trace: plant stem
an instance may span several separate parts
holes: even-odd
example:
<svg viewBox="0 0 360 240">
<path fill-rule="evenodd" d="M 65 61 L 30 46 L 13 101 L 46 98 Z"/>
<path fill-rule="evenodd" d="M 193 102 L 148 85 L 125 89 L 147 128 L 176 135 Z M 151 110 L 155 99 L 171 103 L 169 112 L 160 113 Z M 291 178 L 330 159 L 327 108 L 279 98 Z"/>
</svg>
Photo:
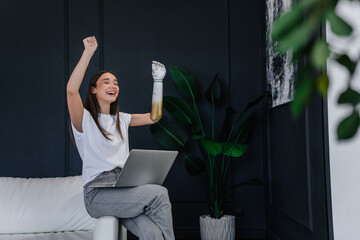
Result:
<svg viewBox="0 0 360 240">
<path fill-rule="evenodd" d="M 211 94 L 212 100 L 212 137 L 214 140 L 214 133 L 215 135 L 214 130 L 214 123 L 215 121 L 214 117 L 215 113 L 214 115 L 215 108 L 214 110 L 215 106 L 213 93 Z M 212 90 L 213 92 L 213 89 Z"/>
<path fill-rule="evenodd" d="M 224 174 L 223 176 L 224 172 L 224 165 L 225 157 L 226 156 L 222 155 L 222 162 L 221 175 L 223 178 Z"/>
</svg>

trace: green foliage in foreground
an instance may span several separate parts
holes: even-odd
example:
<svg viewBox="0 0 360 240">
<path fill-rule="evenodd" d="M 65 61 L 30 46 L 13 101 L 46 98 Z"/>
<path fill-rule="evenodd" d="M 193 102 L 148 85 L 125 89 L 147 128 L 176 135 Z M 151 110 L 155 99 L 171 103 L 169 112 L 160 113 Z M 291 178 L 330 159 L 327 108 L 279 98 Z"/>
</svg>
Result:
<svg viewBox="0 0 360 240">
<path fill-rule="evenodd" d="M 235 159 L 240 157 L 245 153 L 248 148 L 246 142 L 250 133 L 254 118 L 256 114 L 255 110 L 261 101 L 263 97 L 260 97 L 249 103 L 236 119 L 234 118 L 237 114 L 231 106 L 227 108 L 224 124 L 219 138 L 215 139 L 215 128 L 218 128 L 218 124 L 215 125 L 215 104 L 219 102 L 221 98 L 221 86 L 218 74 L 217 73 L 209 87 L 205 93 L 205 99 L 212 105 L 211 126 L 211 136 L 207 136 L 198 107 L 199 95 L 198 85 L 194 76 L 181 67 L 176 66 L 169 69 L 170 74 L 178 90 L 185 99 L 185 101 L 175 96 L 164 96 L 163 101 L 164 107 L 173 119 L 170 119 L 164 116 L 159 122 L 150 126 L 150 130 L 157 141 L 167 149 L 179 150 L 186 169 L 190 175 L 195 176 L 199 175 L 203 177 L 208 193 L 208 198 L 210 202 L 210 215 L 215 218 L 221 218 L 224 213 L 224 201 L 233 188 L 246 184 L 253 185 L 261 184 L 260 179 L 256 178 L 245 181 L 232 186 L 227 183 L 227 178 L 231 159 Z M 203 156 L 199 157 L 194 153 L 187 152 L 190 146 L 199 146 Z"/>
<path fill-rule="evenodd" d="M 325 66 L 328 59 L 334 60 L 339 64 L 343 66 L 349 71 L 348 88 L 340 94 L 338 103 L 352 106 L 353 111 L 340 122 L 337 129 L 338 139 L 347 139 L 353 137 L 356 133 L 360 124 L 360 120 L 358 107 L 360 102 L 360 93 L 353 89 L 351 85 L 356 67 L 360 59 L 355 61 L 345 54 L 335 52 L 332 48 L 319 34 L 321 26 L 325 26 L 326 21 L 328 21 L 331 29 L 334 34 L 344 37 L 349 37 L 352 32 L 352 27 L 343 19 L 336 14 L 335 9 L 339 1 L 337 0 L 301 0 L 292 7 L 290 11 L 282 15 L 275 21 L 272 32 L 272 38 L 277 45 L 276 50 L 281 53 L 285 53 L 288 51 L 293 51 L 293 60 L 294 62 L 300 59 L 307 59 L 306 63 L 299 72 L 296 80 L 294 101 L 291 106 L 294 115 L 299 116 L 317 90 L 323 97 L 326 97 L 329 84 L 329 78 L 325 69 Z"/>
</svg>

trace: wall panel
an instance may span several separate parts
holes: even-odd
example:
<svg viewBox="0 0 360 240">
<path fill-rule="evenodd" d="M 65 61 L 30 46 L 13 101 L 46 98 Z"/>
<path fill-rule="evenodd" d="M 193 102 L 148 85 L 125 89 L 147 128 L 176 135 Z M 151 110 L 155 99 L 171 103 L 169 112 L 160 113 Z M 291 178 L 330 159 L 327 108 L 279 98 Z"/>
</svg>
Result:
<svg viewBox="0 0 360 240">
<path fill-rule="evenodd" d="M 81 0 L 31 1 L 0 1 L 0 19 L 3 23 L 0 28 L 1 68 L 3 72 L 0 87 L 7 90 L 0 95 L 1 101 L 7 103 L 1 122 L 4 128 L 0 136 L 0 176 L 39 177 L 76 175 L 81 174 L 82 163 L 78 153 L 69 136 L 69 119 L 66 103 L 66 84 L 83 51 L 82 39 L 95 34 L 99 42 L 99 47 L 90 63 L 80 90 L 81 97 L 85 99 L 89 78 L 100 69 L 108 69 L 114 71 L 120 83 L 120 111 L 134 113 L 150 112 L 153 81 L 151 74 L 151 61 L 156 60 L 164 63 L 167 67 L 176 65 L 184 67 L 198 79 L 200 92 L 204 93 L 218 71 L 223 84 L 223 102 L 217 107 L 216 124 L 216 135 L 220 132 L 226 106 L 230 104 L 239 111 L 251 100 L 263 92 L 261 73 L 264 69 L 261 63 L 262 1 L 199 0 L 195 1 L 149 1 Z M 164 184 L 168 189 L 173 206 L 175 232 L 179 239 L 193 239 L 199 237 L 198 216 L 209 212 L 205 190 L 199 177 L 192 177 L 186 171 L 179 157 L 174 164 Z M 245 186 L 235 191 L 227 202 L 227 213 L 236 215 L 240 236 L 263 237 L 265 225 L 263 187 L 251 187 Z M 254 177 L 262 177 L 262 145 L 258 144 L 263 138 L 261 123 L 257 122 L 248 153 L 232 165 L 231 182 L 235 183 Z M 130 128 L 130 148 L 162 149 L 146 127 Z M 199 105 L 207 135 L 211 135 L 211 108 L 202 95 Z M 168 73 L 164 81 L 164 95 L 179 95 Z M 242 208 L 245 214 L 241 216 Z"/>
<path fill-rule="evenodd" d="M 2 74 L 0 84 L 1 89 L 0 100 L 3 104 L 3 110 L 1 114 L 1 125 L 3 126 L 0 137 L 0 176 L 9 176 L 37 177 L 56 176 L 62 176 L 65 172 L 64 155 L 65 130 L 64 117 L 65 105 L 64 78 L 64 2 L 59 0 L 50 1 L 35 0 L 37 1 L 0 1 L 0 36 L 0 64 Z"/>
</svg>

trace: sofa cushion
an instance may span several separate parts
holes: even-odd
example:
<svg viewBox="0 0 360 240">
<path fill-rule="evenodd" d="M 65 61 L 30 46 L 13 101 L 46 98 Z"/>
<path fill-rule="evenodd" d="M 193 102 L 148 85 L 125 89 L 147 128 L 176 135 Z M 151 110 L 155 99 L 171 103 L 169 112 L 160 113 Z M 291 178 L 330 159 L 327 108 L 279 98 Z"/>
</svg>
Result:
<svg viewBox="0 0 360 240">
<path fill-rule="evenodd" d="M 95 220 L 89 216 L 84 206 L 81 175 L 72 177 L 44 178 L 32 178 L 28 179 L 22 178 L 0 177 L 0 234 L 19 233 L 33 233 L 50 232 L 67 231 L 90 230 L 94 229 Z"/>
<path fill-rule="evenodd" d="M 93 232 L 91 231 L 78 231 L 74 232 L 66 232 L 46 233 L 39 233 L 33 234 L 35 233 L 23 234 L 3 235 L 0 234 L 0 240 L 91 240 L 93 237 Z"/>
</svg>

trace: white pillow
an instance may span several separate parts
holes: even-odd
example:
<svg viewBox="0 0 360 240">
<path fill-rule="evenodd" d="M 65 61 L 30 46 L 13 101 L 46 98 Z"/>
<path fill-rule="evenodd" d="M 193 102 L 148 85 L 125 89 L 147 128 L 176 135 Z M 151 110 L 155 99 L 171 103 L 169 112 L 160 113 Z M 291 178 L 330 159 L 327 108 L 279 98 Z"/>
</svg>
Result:
<svg viewBox="0 0 360 240">
<path fill-rule="evenodd" d="M 32 178 L 28 179 L 22 178 L 0 177 L 0 234 L 23 233 L 35 233 L 64 231 L 93 230 L 94 226 L 96 220 L 90 217 L 87 212 L 84 205 L 82 182 L 81 176 L 76 176 L 72 177 L 44 178 Z"/>
</svg>

